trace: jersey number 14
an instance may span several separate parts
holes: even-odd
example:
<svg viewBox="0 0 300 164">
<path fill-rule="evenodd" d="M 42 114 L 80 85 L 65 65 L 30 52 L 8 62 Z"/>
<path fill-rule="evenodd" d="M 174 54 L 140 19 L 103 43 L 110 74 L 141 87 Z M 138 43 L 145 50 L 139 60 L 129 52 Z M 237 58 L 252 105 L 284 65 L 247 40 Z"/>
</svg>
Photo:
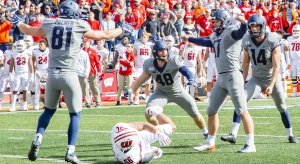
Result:
<svg viewBox="0 0 300 164">
<path fill-rule="evenodd" d="M 256 64 L 261 63 L 264 65 L 268 64 L 267 63 L 265 51 L 265 49 L 260 49 L 258 55 L 255 54 L 255 49 L 251 49 L 251 52 L 254 65 L 258 65 Z"/>
</svg>

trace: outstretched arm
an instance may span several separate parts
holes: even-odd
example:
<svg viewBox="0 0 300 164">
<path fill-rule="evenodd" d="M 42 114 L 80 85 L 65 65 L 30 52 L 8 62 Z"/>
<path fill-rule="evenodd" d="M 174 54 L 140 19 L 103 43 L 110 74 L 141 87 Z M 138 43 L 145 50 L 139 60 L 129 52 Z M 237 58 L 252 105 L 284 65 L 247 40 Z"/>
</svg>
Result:
<svg viewBox="0 0 300 164">
<path fill-rule="evenodd" d="M 27 35 L 36 36 L 45 37 L 45 31 L 40 27 L 33 27 L 23 23 L 20 23 L 18 26 L 21 32 Z"/>
<path fill-rule="evenodd" d="M 189 37 L 188 40 L 190 42 L 200 46 L 209 47 L 213 47 L 213 44 L 210 39 L 206 38 L 199 38 L 201 37 L 197 38 Z"/>
<path fill-rule="evenodd" d="M 86 38 L 94 40 L 108 39 L 112 39 L 118 36 L 122 33 L 122 29 L 120 28 L 115 28 L 117 29 L 102 31 L 94 30 L 90 30 L 85 33 L 84 36 Z"/>
<path fill-rule="evenodd" d="M 193 74 L 184 66 L 182 66 L 179 68 L 179 72 L 183 75 L 189 80 L 187 81 L 193 81 Z"/>
</svg>

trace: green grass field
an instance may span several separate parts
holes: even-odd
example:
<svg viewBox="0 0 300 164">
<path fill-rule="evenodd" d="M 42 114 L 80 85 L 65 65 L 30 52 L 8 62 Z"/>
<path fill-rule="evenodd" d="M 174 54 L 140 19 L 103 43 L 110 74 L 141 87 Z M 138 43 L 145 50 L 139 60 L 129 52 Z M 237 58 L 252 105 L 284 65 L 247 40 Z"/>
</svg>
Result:
<svg viewBox="0 0 300 164">
<path fill-rule="evenodd" d="M 217 138 L 217 151 L 210 153 L 200 153 L 193 150 L 194 146 L 205 141 L 193 122 L 182 109 L 173 104 L 166 106 L 164 112 L 171 117 L 177 126 L 177 132 L 171 137 L 172 141 L 171 146 L 163 148 L 164 153 L 163 157 L 157 160 L 153 160 L 152 163 L 177 163 L 182 164 L 205 163 L 299 163 L 300 156 L 300 144 L 289 144 L 285 132 L 279 113 L 275 108 L 271 99 L 266 100 L 254 100 L 249 103 L 250 112 L 253 117 L 255 125 L 255 139 L 257 152 L 250 154 L 239 154 L 235 152 L 245 144 L 245 137 L 242 125 L 239 132 L 239 137 L 236 145 L 231 145 L 220 140 L 220 134 L 226 134 L 230 131 L 233 111 L 231 102 L 227 102 L 219 113 L 220 117 L 220 126 Z M 135 106 L 127 107 L 126 106 L 87 110 L 82 111 L 81 125 L 76 153 L 80 160 L 85 163 L 115 163 L 110 141 L 110 131 L 113 125 L 118 122 L 130 122 L 145 121 L 143 114 L 144 110 L 144 106 L 138 107 Z M 40 112 L 24 112 L 8 113 L 0 112 L 0 164 L 19 163 L 32 163 L 27 159 L 27 155 L 30 145 L 35 133 L 35 130 Z M 66 110 L 61 110 L 56 113 L 51 122 L 44 136 L 38 159 L 35 163 L 59 163 L 63 162 L 67 143 L 67 129 L 69 121 L 69 116 Z M 300 113 L 299 98 L 287 100 L 293 123 L 293 128 L 295 136 L 300 136 Z M 207 118 L 205 111 L 208 103 L 200 103 L 198 106 L 201 113 Z"/>
</svg>

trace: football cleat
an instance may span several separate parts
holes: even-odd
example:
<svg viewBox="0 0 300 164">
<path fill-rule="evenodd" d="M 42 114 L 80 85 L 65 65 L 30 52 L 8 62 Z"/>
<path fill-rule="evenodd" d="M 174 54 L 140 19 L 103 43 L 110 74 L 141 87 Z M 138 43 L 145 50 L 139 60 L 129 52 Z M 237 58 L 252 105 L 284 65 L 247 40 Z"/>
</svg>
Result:
<svg viewBox="0 0 300 164">
<path fill-rule="evenodd" d="M 290 136 L 288 137 L 289 143 L 298 143 L 298 141 L 296 137 L 294 136 Z"/>
<path fill-rule="evenodd" d="M 10 108 L 9 111 L 10 112 L 15 112 L 16 111 L 16 107 L 14 106 Z"/>
<path fill-rule="evenodd" d="M 135 99 L 137 100 L 134 100 L 133 104 L 135 105 L 139 105 L 139 99 Z"/>
<path fill-rule="evenodd" d="M 236 142 L 236 137 L 231 133 L 228 135 L 221 136 L 221 140 L 225 142 L 230 142 L 228 143 L 235 144 Z"/>
<path fill-rule="evenodd" d="M 206 133 L 201 135 L 205 136 L 204 137 L 204 139 L 207 139 L 208 137 L 208 133 Z"/>
<path fill-rule="evenodd" d="M 202 145 L 194 147 L 194 150 L 201 152 L 212 152 L 216 150 L 216 148 L 217 147 L 206 144 L 203 144 L 205 145 Z"/>
<path fill-rule="evenodd" d="M 99 102 L 97 102 L 95 106 L 95 108 L 101 108 L 101 106 Z"/>
<path fill-rule="evenodd" d="M 40 142 L 37 140 L 33 140 L 35 141 L 32 141 L 31 147 L 28 154 L 28 159 L 32 161 L 35 161 L 37 158 L 38 153 L 40 146 Z"/>
<path fill-rule="evenodd" d="M 250 145 L 252 146 L 245 144 L 243 148 L 238 151 L 238 153 L 247 153 L 256 152 L 256 148 L 255 145 Z"/>
<path fill-rule="evenodd" d="M 67 152 L 65 156 L 65 161 L 68 162 L 72 163 L 73 164 L 80 164 L 81 162 L 77 157 L 75 154 L 76 153 L 69 153 Z"/>
<path fill-rule="evenodd" d="M 121 104 L 121 102 L 119 101 L 117 101 L 116 106 L 122 105 Z"/>
</svg>

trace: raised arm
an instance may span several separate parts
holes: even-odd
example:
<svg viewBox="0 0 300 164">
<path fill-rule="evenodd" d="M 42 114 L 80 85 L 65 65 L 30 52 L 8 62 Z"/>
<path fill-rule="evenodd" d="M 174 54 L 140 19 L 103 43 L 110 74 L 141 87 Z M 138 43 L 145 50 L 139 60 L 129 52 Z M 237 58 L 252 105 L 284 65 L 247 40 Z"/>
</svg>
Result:
<svg viewBox="0 0 300 164">
<path fill-rule="evenodd" d="M 232 31 L 231 35 L 235 40 L 239 40 L 242 39 L 245 34 L 247 30 L 247 19 L 246 21 L 243 15 L 238 15 L 236 19 L 240 22 L 241 22 L 241 24 L 239 28 L 240 29 L 234 30 Z"/>
<path fill-rule="evenodd" d="M 202 38 L 198 37 L 199 38 L 190 37 L 188 38 L 187 38 L 189 42 L 193 43 L 200 46 L 209 47 L 213 47 L 213 44 L 210 39 L 206 38 Z"/>
<path fill-rule="evenodd" d="M 40 27 L 33 27 L 23 23 L 20 23 L 18 26 L 21 32 L 27 35 L 36 36 L 45 37 L 45 31 Z"/>
</svg>

